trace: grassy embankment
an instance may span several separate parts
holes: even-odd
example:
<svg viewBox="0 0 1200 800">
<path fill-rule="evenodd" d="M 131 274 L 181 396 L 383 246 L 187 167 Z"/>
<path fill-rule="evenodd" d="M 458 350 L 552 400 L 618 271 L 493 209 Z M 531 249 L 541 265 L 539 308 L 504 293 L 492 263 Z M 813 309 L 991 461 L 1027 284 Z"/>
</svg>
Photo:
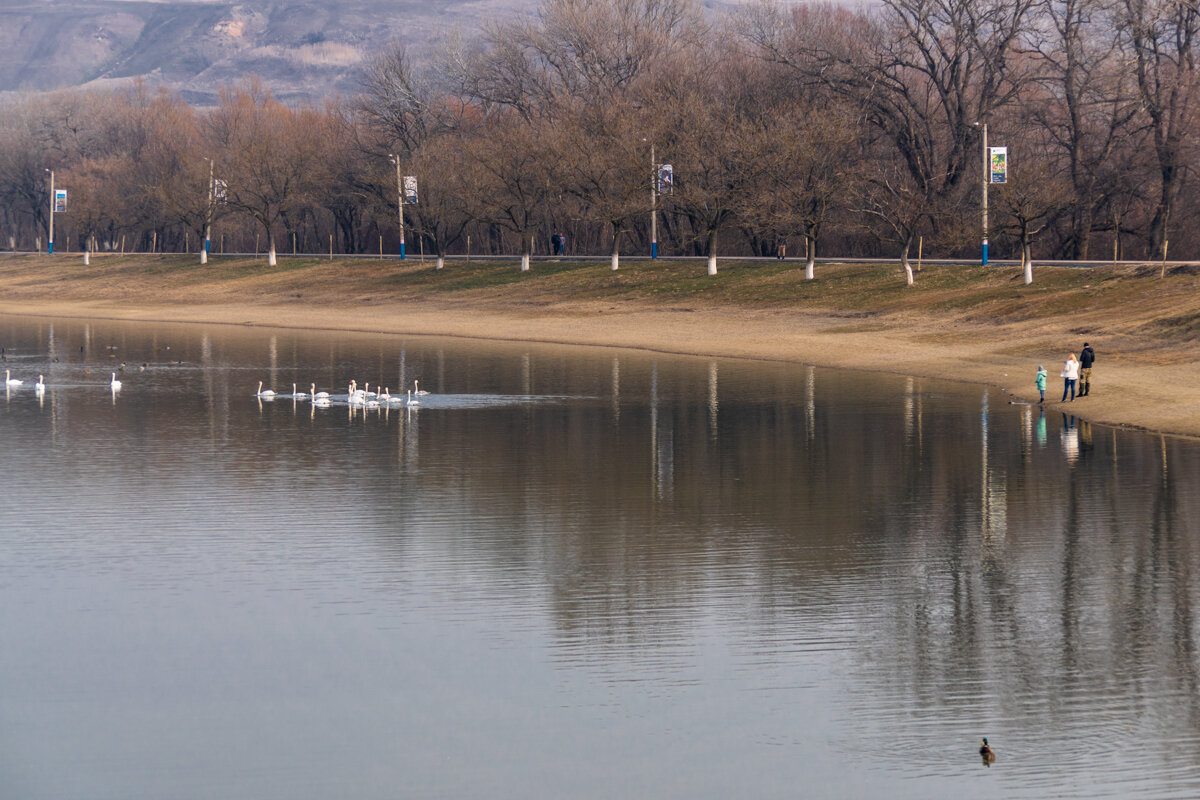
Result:
<svg viewBox="0 0 1200 800">
<path fill-rule="evenodd" d="M 1002 323 L 1073 317 L 1086 327 L 1147 336 L 1160 341 L 1190 341 L 1200 335 L 1200 269 L 1190 266 L 1168 267 L 1163 278 L 1158 265 L 1085 268 L 1038 267 L 1033 284 L 1025 287 L 1015 267 L 925 265 L 913 287 L 905 287 L 897 266 L 875 264 L 818 264 L 816 281 L 804 281 L 802 263 L 724 260 L 717 276 L 706 275 L 703 261 L 625 261 L 617 273 L 599 261 L 535 261 L 532 271 L 521 274 L 514 261 L 452 260 L 439 272 L 430 260 L 293 258 L 280 255 L 278 266 L 268 267 L 265 259 L 215 257 L 203 267 L 195 256 L 167 255 L 96 256 L 87 267 L 78 255 L 59 256 L 16 256 L 0 258 L 0 284 L 10 300 L 204 304 L 234 302 L 254 304 L 331 303 L 344 307 L 416 300 L 524 305 L 593 302 L 625 302 L 672 307 L 793 309 L 883 320 L 896 317 Z"/>
</svg>

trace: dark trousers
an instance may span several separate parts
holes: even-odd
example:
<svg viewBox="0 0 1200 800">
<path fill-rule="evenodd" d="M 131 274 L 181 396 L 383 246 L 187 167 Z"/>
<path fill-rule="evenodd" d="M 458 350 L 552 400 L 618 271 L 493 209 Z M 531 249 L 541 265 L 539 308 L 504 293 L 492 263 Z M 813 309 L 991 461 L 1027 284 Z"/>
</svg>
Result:
<svg viewBox="0 0 1200 800">
<path fill-rule="evenodd" d="M 1064 378 L 1064 389 L 1061 403 L 1067 401 L 1068 390 L 1072 401 L 1075 399 L 1075 395 L 1076 379 Z"/>
</svg>

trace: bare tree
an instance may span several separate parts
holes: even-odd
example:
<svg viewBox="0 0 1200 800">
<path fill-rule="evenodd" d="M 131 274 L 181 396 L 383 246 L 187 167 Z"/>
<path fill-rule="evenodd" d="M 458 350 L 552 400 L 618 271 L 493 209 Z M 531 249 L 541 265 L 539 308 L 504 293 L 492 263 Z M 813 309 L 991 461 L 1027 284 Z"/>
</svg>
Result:
<svg viewBox="0 0 1200 800">
<path fill-rule="evenodd" d="M 542 126 L 530 125 L 515 116 L 494 119 L 471 144 L 467 159 L 477 168 L 482 184 L 476 189 L 480 198 L 481 216 L 492 223 L 512 231 L 520 238 L 522 252 L 521 272 L 529 272 L 535 231 L 551 205 L 562 193 L 562 187 L 553 171 L 556 157 L 552 134 Z"/>
<path fill-rule="evenodd" d="M 1151 129 L 1158 170 L 1159 194 L 1148 234 L 1152 253 L 1166 252 L 1168 227 L 1188 164 L 1185 156 L 1194 136 L 1200 102 L 1200 72 L 1197 67 L 1197 50 L 1200 33 L 1200 10 L 1195 3 L 1176 0 L 1123 0 L 1122 28 L 1127 37 L 1141 101 Z"/>
<path fill-rule="evenodd" d="M 209 117 L 211 134 L 218 149 L 219 163 L 228 175 L 228 203 L 233 208 L 243 211 L 262 225 L 268 241 L 268 262 L 272 267 L 277 263 L 275 233 L 277 225 L 290 212 L 299 210 L 311 201 L 317 190 L 323 151 L 322 142 L 326 125 L 322 115 L 312 111 L 293 111 L 274 101 L 258 83 L 252 82 L 242 89 L 224 92 L 219 106 Z"/>
</svg>

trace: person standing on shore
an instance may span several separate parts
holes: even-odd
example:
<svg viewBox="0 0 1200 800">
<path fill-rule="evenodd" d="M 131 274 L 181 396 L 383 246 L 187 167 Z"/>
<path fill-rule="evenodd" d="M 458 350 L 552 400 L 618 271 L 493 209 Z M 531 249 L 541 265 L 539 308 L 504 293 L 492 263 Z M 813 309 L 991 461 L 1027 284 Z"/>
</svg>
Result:
<svg viewBox="0 0 1200 800">
<path fill-rule="evenodd" d="M 1044 403 L 1046 382 L 1048 373 L 1046 369 L 1039 363 L 1035 379 L 1035 384 L 1040 394 L 1039 403 Z"/>
<path fill-rule="evenodd" d="M 1093 364 L 1095 359 L 1095 355 L 1093 350 L 1089 343 L 1085 342 L 1080 355 L 1080 364 L 1079 391 L 1078 396 L 1082 397 L 1088 395 L 1090 391 L 1090 378 Z"/>
<path fill-rule="evenodd" d="M 1069 391 L 1071 401 L 1075 400 L 1076 383 L 1079 377 L 1079 362 L 1074 353 L 1069 353 L 1068 357 L 1065 363 L 1061 376 L 1064 380 L 1064 390 L 1061 402 L 1066 402 Z"/>
</svg>

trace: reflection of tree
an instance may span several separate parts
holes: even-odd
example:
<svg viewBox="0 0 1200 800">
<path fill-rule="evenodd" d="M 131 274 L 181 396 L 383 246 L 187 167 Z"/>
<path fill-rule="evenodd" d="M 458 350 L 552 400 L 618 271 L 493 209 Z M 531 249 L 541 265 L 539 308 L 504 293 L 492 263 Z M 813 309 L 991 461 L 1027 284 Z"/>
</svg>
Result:
<svg viewBox="0 0 1200 800">
<path fill-rule="evenodd" d="M 1002 405 L 981 416 L 978 395 L 926 381 L 834 374 L 804 368 L 719 363 L 719 413 L 713 414 L 715 375 L 709 361 L 567 353 L 551 348 L 444 350 L 429 346 L 406 344 L 403 383 L 415 376 L 443 392 L 566 394 L 574 401 L 354 417 L 295 414 L 282 402 L 257 411 L 245 374 L 219 368 L 232 363 L 266 367 L 262 338 L 201 340 L 175 336 L 171 355 L 202 367 L 179 372 L 171 403 L 128 392 L 114 408 L 81 393 L 61 396 L 54 435 L 87 451 L 113 441 L 147 446 L 137 464 L 71 464 L 102 491 L 137 471 L 165 496 L 184 495 L 201 481 L 336 520 L 338 537 L 370 547 L 380 592 L 398 591 L 415 576 L 528 625 L 543 624 L 556 659 L 615 679 L 676 678 L 711 636 L 723 639 L 740 666 L 809 658 L 837 674 L 849 731 L 868 724 L 874 740 L 900 732 L 919 749 L 930 730 L 992 718 L 1021 731 L 1030 748 L 1053 745 L 1086 762 L 1088 741 L 1111 747 L 1118 728 L 1137 727 L 1117 748 L 1141 747 L 1194 728 L 1200 716 L 1193 578 L 1199 556 L 1200 449 L 1134 435 L 1093 435 L 1072 466 L 1057 447 L 1029 447 L 1020 413 Z M 299 348 L 282 335 L 276 352 L 281 382 L 294 370 L 321 374 L 322 387 L 401 363 L 401 344 L 365 359 L 354 341 L 303 340 Z M 54 338 L 65 354 L 79 348 L 82 326 L 61 325 Z M 120 341 L 123 358 L 145 359 L 137 344 L 99 331 L 94 341 Z M 1192 746 L 1162 755 L 1166 766 L 1195 763 Z M 288 530 L 279 547 L 313 542 Z M 938 724 L 912 726 L 919 715 Z"/>
</svg>

